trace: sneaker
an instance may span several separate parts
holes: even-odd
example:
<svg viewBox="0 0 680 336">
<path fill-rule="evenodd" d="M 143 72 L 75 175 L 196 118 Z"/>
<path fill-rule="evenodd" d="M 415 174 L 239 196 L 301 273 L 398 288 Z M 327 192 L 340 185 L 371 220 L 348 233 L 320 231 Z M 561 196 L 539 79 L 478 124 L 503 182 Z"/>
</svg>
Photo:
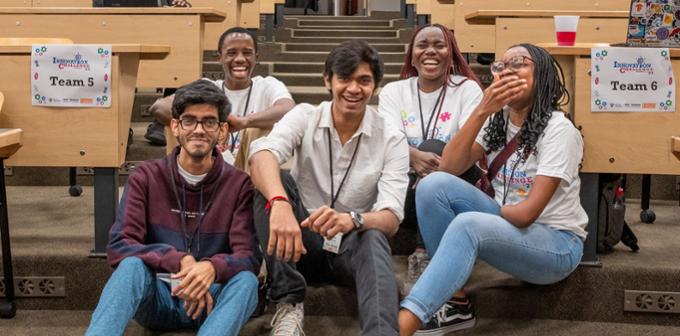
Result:
<svg viewBox="0 0 680 336">
<path fill-rule="evenodd" d="M 407 296 L 410 292 L 411 289 L 420 276 L 424 271 L 430 261 L 430 259 L 427 253 L 419 251 L 417 251 L 408 256 L 408 268 L 406 281 L 404 283 L 403 296 Z"/>
<path fill-rule="evenodd" d="M 472 306 L 469 300 L 464 303 L 456 302 L 449 300 L 433 315 L 429 322 L 424 325 L 421 329 L 417 331 L 414 335 L 420 335 L 435 336 L 444 335 L 448 333 L 474 327 L 476 320 Z"/>
<path fill-rule="evenodd" d="M 277 310 L 272 320 L 271 325 L 273 328 L 269 336 L 304 336 L 303 326 L 304 310 L 303 303 L 292 304 L 284 303 L 277 303 Z"/>
<path fill-rule="evenodd" d="M 164 126 L 158 122 L 154 120 L 148 127 L 146 132 L 144 136 L 151 144 L 161 146 L 166 146 L 166 141 L 164 131 Z"/>
</svg>

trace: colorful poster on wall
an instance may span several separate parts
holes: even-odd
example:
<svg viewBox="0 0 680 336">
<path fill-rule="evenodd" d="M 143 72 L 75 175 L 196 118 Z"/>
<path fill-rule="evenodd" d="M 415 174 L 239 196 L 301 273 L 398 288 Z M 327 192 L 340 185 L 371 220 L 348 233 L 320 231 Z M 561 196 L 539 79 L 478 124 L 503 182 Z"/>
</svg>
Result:
<svg viewBox="0 0 680 336">
<path fill-rule="evenodd" d="M 628 29 L 627 42 L 627 46 L 668 47 L 680 47 L 680 0 L 632 0 Z"/>
<path fill-rule="evenodd" d="M 591 90 L 591 106 L 593 112 L 675 112 L 675 86 L 673 72 L 668 48 L 591 48 L 591 71 L 592 77 Z"/>
<path fill-rule="evenodd" d="M 68 44 L 66 45 L 33 45 L 32 52 L 31 72 L 32 78 L 32 106 L 83 107 L 111 107 L 111 45 L 86 45 Z"/>
</svg>

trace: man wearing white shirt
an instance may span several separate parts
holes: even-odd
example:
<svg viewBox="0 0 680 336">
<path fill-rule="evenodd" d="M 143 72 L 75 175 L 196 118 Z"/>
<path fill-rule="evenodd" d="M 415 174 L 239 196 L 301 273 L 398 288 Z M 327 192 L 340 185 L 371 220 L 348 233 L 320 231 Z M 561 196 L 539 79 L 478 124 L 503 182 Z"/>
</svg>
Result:
<svg viewBox="0 0 680 336">
<path fill-rule="evenodd" d="M 408 180 L 408 147 L 405 135 L 391 126 L 387 118 L 367 105 L 383 75 L 383 65 L 376 50 L 363 41 L 346 41 L 330 52 L 325 62 L 324 81 L 334 99 L 316 106 L 302 103 L 285 115 L 268 136 L 252 143 L 250 160 L 253 183 L 261 193 L 254 201 L 255 225 L 259 240 L 267 254 L 266 260 L 270 279 L 270 297 L 278 304 L 273 323 L 272 335 L 300 335 L 302 331 L 303 304 L 306 282 L 331 282 L 339 285 L 356 286 L 358 299 L 360 324 L 363 335 L 399 335 L 396 319 L 397 289 L 392 268 L 391 255 L 387 237 L 395 234 L 403 217 L 403 206 Z M 291 174 L 281 174 L 279 166 L 291 158 L 293 163 Z"/>
</svg>

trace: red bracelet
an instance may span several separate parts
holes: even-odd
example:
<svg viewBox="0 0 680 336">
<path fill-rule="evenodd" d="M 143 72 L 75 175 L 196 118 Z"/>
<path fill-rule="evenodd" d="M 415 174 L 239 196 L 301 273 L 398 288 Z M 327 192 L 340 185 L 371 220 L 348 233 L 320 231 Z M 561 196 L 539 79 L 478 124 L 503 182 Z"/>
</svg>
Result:
<svg viewBox="0 0 680 336">
<path fill-rule="evenodd" d="M 268 214 L 274 202 L 279 201 L 285 201 L 289 203 L 290 203 L 290 201 L 287 197 L 278 195 L 280 196 L 275 196 L 268 200 L 265 207 L 265 212 Z"/>
</svg>

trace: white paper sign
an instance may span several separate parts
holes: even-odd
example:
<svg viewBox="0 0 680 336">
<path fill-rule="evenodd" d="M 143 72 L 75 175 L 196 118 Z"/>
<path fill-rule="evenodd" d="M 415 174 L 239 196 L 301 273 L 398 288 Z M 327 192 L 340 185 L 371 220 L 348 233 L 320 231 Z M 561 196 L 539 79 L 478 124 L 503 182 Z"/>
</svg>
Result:
<svg viewBox="0 0 680 336">
<path fill-rule="evenodd" d="M 591 53 L 591 87 L 592 91 L 591 100 L 592 112 L 675 112 L 675 86 L 672 67 L 668 48 L 592 48 Z"/>
<path fill-rule="evenodd" d="M 111 107 L 111 45 L 73 45 L 33 45 L 31 66 L 32 82 L 32 106 L 89 107 Z"/>
</svg>

